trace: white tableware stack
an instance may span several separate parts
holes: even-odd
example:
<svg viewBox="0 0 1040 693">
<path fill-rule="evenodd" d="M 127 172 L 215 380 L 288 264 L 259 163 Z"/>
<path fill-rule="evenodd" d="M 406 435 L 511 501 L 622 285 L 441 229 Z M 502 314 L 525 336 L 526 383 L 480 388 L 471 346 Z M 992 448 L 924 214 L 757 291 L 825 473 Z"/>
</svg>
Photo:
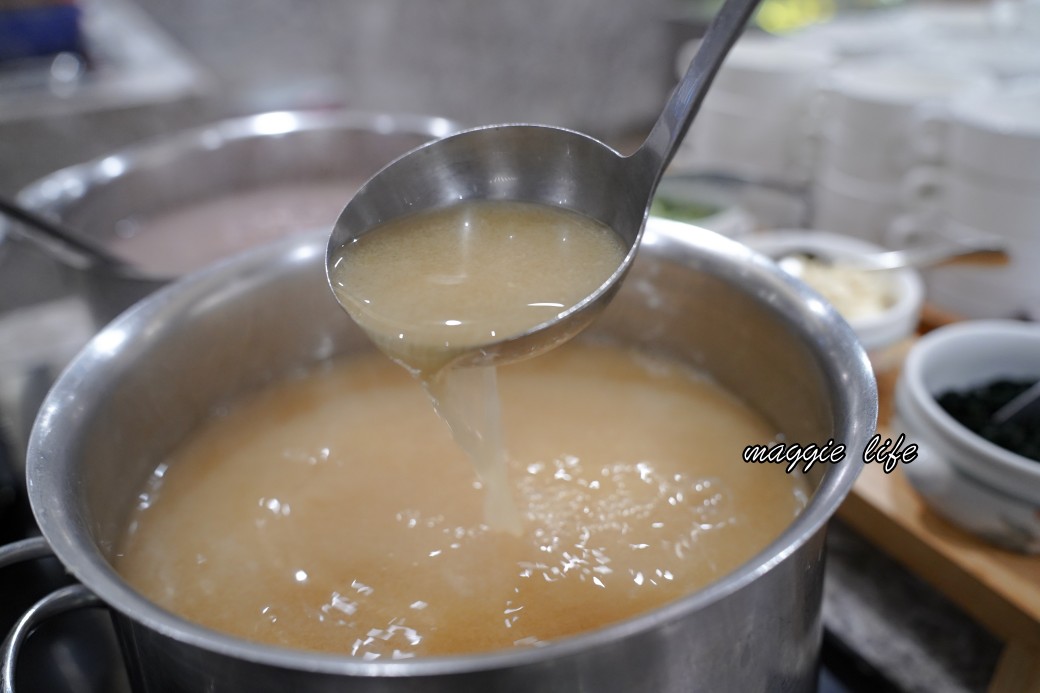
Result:
<svg viewBox="0 0 1040 693">
<path fill-rule="evenodd" d="M 918 192 L 927 198 L 928 188 L 909 184 L 921 167 L 942 164 L 949 117 L 949 104 L 958 94 L 986 85 L 989 76 L 983 71 L 964 65 L 937 62 L 912 56 L 848 61 L 833 70 L 822 92 L 822 136 L 812 190 L 813 226 L 851 235 L 879 244 L 889 244 L 892 225 L 910 223 L 909 213 L 929 215 L 923 202 L 912 198 Z"/>
<path fill-rule="evenodd" d="M 991 0 L 990 2 L 954 4 L 935 4 L 928 8 L 922 7 L 907 16 L 905 23 L 917 33 L 917 51 L 945 59 L 953 58 L 980 66 L 1001 79 L 1012 79 L 1040 75 L 1040 0 Z"/>
<path fill-rule="evenodd" d="M 687 174 L 720 173 L 742 179 L 745 184 L 789 189 L 809 203 L 810 213 L 797 225 L 834 232 L 892 248 L 928 242 L 930 238 L 997 236 L 1010 251 L 1012 261 L 1005 267 L 955 266 L 925 271 L 928 303 L 965 318 L 1040 318 L 1040 0 L 994 0 L 990 3 L 922 4 L 868 13 L 845 13 L 831 21 L 780 38 L 748 33 L 737 43 L 721 69 L 671 169 Z M 744 203 L 761 229 L 789 225 L 777 223 L 753 201 Z M 697 45 L 690 44 L 678 56 L 680 72 L 684 71 Z"/>
<path fill-rule="evenodd" d="M 831 51 L 825 47 L 754 35 L 745 35 L 734 47 L 723 64 L 673 164 L 674 169 L 720 171 L 755 181 L 763 181 L 792 186 L 805 185 L 812 177 L 814 133 L 816 119 L 813 111 L 820 82 L 835 59 Z M 697 47 L 695 42 L 681 50 L 677 60 L 680 73 L 685 71 Z"/>
<path fill-rule="evenodd" d="M 929 299 L 938 306 L 967 317 L 1023 317 L 1040 321 L 1040 79 L 1005 82 L 961 96 L 951 107 L 945 150 L 946 164 L 922 176 L 917 183 L 918 190 L 932 190 L 933 200 L 924 204 L 938 209 L 933 226 L 909 224 L 896 241 L 921 242 L 934 232 L 950 237 L 986 235 L 1000 238 L 1008 247 L 1012 262 L 1005 267 L 943 267 L 926 272 Z"/>
<path fill-rule="evenodd" d="M 840 13 L 828 21 L 808 27 L 786 38 L 797 42 L 826 46 L 842 61 L 899 55 L 914 52 L 920 32 L 919 21 L 907 15 L 906 10 L 892 10 L 885 11 Z"/>
</svg>

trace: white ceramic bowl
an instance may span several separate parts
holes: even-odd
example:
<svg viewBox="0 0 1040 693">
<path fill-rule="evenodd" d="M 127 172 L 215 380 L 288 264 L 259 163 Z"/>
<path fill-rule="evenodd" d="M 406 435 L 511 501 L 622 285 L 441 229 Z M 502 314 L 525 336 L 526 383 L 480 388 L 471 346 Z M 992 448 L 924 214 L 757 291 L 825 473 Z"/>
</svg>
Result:
<svg viewBox="0 0 1040 693">
<path fill-rule="evenodd" d="M 878 313 L 847 318 L 870 357 L 876 371 L 886 370 L 894 365 L 901 344 L 916 332 L 924 299 L 924 285 L 919 273 L 912 269 L 888 271 L 879 276 L 884 280 L 890 304 L 886 310 Z M 822 255 L 851 255 L 867 253 L 884 252 L 885 248 L 861 239 L 824 231 L 777 229 L 752 235 L 742 240 L 753 248 L 772 257 L 779 257 L 788 252 L 815 251 Z"/>
<path fill-rule="evenodd" d="M 1040 553 L 1040 464 L 985 440 L 955 420 L 939 404 L 936 398 L 947 391 L 969 389 L 1003 378 L 1040 379 L 1040 324 L 1001 320 L 987 321 L 980 320 L 954 324 L 934 331 L 921 338 L 909 352 L 896 386 L 894 429 L 906 434 L 908 442 L 919 445 L 919 459 L 904 467 L 911 483 L 934 510 L 954 523 L 998 545 L 1023 552 Z"/>
</svg>

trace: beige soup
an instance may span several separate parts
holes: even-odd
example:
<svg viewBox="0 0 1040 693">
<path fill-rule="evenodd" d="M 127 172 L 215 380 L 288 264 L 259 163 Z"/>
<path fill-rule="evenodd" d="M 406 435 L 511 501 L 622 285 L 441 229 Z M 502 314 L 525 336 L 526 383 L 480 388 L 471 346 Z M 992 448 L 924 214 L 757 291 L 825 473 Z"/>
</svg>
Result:
<svg viewBox="0 0 1040 693">
<path fill-rule="evenodd" d="M 771 441 L 777 432 L 756 414 L 711 383 L 675 363 L 610 347 L 570 344 L 541 358 L 499 369 L 509 491 L 523 518 L 518 534 L 490 530 L 484 518 L 482 484 L 421 391 L 404 371 L 377 354 L 348 359 L 256 394 L 219 415 L 157 469 L 132 517 L 117 563 L 118 570 L 149 599 L 195 622 L 250 640 L 374 659 L 476 652 L 537 644 L 621 620 L 688 594 L 732 570 L 772 541 L 805 505 L 805 488 L 779 468 L 744 465 L 740 451 L 749 443 Z"/>
</svg>

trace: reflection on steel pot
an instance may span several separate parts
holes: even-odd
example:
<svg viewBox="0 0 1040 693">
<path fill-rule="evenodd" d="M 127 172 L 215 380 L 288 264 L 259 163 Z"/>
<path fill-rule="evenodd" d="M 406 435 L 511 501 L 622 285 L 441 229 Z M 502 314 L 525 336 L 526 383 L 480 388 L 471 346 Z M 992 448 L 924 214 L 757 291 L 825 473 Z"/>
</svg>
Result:
<svg viewBox="0 0 1040 693">
<path fill-rule="evenodd" d="M 291 215 L 304 217 L 324 186 L 325 206 L 336 203 L 332 183 L 344 184 L 340 200 L 328 220 L 329 228 L 352 194 L 350 183 L 358 185 L 398 156 L 422 144 L 460 129 L 456 123 L 437 117 L 336 111 L 264 113 L 220 122 L 143 143 L 88 162 L 54 172 L 23 189 L 17 199 L 25 207 L 48 215 L 112 248 L 127 251 L 141 266 L 139 271 L 115 271 L 99 267 L 90 267 L 55 243 L 47 249 L 69 268 L 69 279 L 86 298 L 97 326 L 103 325 L 128 306 L 192 267 L 190 255 L 176 266 L 168 264 L 171 254 L 197 249 L 202 243 L 217 243 L 211 255 L 246 244 L 250 237 L 249 225 L 264 224 L 277 204 L 293 206 L 293 196 L 300 197 Z M 157 219 L 139 235 L 167 236 L 145 244 L 127 244 L 124 237 L 136 221 Z M 243 216 L 243 222 L 233 229 L 225 220 L 227 238 L 221 240 L 220 217 Z M 258 241 L 275 234 L 274 225 L 254 235 Z M 215 206 L 207 216 L 199 207 Z M 179 223 L 174 217 L 179 211 L 185 212 Z M 307 194 L 309 185 L 320 189 Z M 265 210 L 250 209 L 263 204 Z"/>
<path fill-rule="evenodd" d="M 244 641 L 188 623 L 151 603 L 126 585 L 112 568 L 113 549 L 140 489 L 159 461 L 208 417 L 215 405 L 323 358 L 373 348 L 357 327 L 343 317 L 323 279 L 324 235 L 263 248 L 184 279 L 141 303 L 105 328 L 72 363 L 48 396 L 31 437 L 28 474 L 31 501 L 44 536 L 62 562 L 114 614 L 136 691 L 409 691 L 636 691 L 813 690 L 821 637 L 824 527 L 860 471 L 854 461 L 814 468 L 807 477 L 814 492 L 807 507 L 776 540 L 734 572 L 698 592 L 630 620 L 535 648 L 459 656 L 380 661 L 296 651 Z M 753 406 L 794 441 L 842 440 L 852 449 L 863 448 L 875 429 L 877 399 L 871 368 L 851 329 L 807 288 L 744 246 L 694 227 L 652 218 L 635 266 L 613 303 L 586 333 L 673 356 L 711 374 L 720 384 Z M 55 596 L 49 610 L 93 604 L 80 592 Z M 7 650 L 9 666 L 30 623 L 24 624 Z"/>
</svg>

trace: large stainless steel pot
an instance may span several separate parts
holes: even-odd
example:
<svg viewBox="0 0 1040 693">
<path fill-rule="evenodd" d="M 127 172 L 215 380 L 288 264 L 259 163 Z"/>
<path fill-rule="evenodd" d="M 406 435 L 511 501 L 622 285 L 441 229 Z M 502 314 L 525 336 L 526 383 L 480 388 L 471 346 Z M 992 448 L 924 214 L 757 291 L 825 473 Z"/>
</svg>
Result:
<svg viewBox="0 0 1040 693">
<path fill-rule="evenodd" d="M 419 145 L 461 129 L 458 124 L 440 117 L 330 110 L 270 112 L 226 120 L 162 137 L 51 173 L 24 188 L 18 195 L 19 203 L 63 222 L 67 226 L 102 242 L 114 236 L 120 221 L 174 209 L 208 198 L 275 184 L 339 178 L 366 179 L 394 159 Z M 136 301 L 175 278 L 130 271 L 122 272 L 89 266 L 60 246 L 40 241 L 68 268 L 67 279 L 86 299 L 98 328 Z"/>
<path fill-rule="evenodd" d="M 325 236 L 257 251 L 186 279 L 150 297 L 106 327 L 74 361 L 49 394 L 31 437 L 28 465 L 29 493 L 42 532 L 57 556 L 84 585 L 50 597 L 20 622 L 4 647 L 8 671 L 26 634 L 47 613 L 99 601 L 111 609 L 136 691 L 366 692 L 587 691 L 597 692 L 802 691 L 814 689 L 820 643 L 825 524 L 849 490 L 861 466 L 854 453 L 844 463 L 815 468 L 808 477 L 815 490 L 806 510 L 786 528 L 776 541 L 731 574 L 699 592 L 631 620 L 539 648 L 467 656 L 374 662 L 277 648 L 222 635 L 175 617 L 128 588 L 109 563 L 131 506 L 154 466 L 220 403 L 322 358 L 372 348 L 334 302 L 322 274 Z M 587 332 L 670 354 L 711 373 L 721 384 L 753 405 L 795 441 L 820 442 L 833 438 L 861 451 L 875 428 L 877 399 L 871 368 L 852 330 L 817 295 L 742 245 L 687 225 L 651 219 L 639 259 L 611 307 Z M 42 551 L 39 542 L 23 551 Z"/>
</svg>

